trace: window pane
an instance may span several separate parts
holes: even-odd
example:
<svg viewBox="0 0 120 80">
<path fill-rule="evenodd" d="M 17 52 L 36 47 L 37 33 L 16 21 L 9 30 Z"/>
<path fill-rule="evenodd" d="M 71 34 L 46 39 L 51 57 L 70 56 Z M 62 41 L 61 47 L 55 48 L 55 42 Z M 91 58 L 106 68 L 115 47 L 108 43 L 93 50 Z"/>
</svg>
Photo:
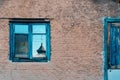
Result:
<svg viewBox="0 0 120 80">
<path fill-rule="evenodd" d="M 44 35 L 33 35 L 33 41 L 32 46 L 33 50 L 32 48 L 32 53 L 33 57 L 45 57 L 46 55 L 46 36 Z"/>
<path fill-rule="evenodd" d="M 15 25 L 15 33 L 28 33 L 28 25 Z"/>
<path fill-rule="evenodd" d="M 115 70 L 117 69 L 110 69 L 112 70 L 108 70 L 108 80 L 120 80 L 120 70 L 119 69 Z"/>
<path fill-rule="evenodd" d="M 15 57 L 24 57 L 22 58 L 28 57 L 28 35 L 22 35 L 18 34 L 20 35 L 16 34 L 15 37 Z"/>
<path fill-rule="evenodd" d="M 46 25 L 33 25 L 33 30 L 32 28 L 33 32 L 34 33 L 46 33 Z"/>
</svg>

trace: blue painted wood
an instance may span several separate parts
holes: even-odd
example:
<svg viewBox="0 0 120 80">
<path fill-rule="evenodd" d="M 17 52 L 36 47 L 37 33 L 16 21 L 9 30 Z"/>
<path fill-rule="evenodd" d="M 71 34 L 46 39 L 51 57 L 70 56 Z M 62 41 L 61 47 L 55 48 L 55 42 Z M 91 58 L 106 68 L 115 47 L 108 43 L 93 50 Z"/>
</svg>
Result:
<svg viewBox="0 0 120 80">
<path fill-rule="evenodd" d="M 116 26 L 115 29 L 116 29 L 115 36 L 116 42 L 115 47 L 116 45 L 116 52 L 112 54 L 115 54 L 115 58 L 114 56 L 115 60 L 115 65 L 117 69 L 117 65 L 120 65 L 120 57 L 119 53 L 120 55 L 119 50 L 119 27 Z"/>
<path fill-rule="evenodd" d="M 116 37 L 115 39 L 116 31 L 114 25 L 111 26 L 112 32 L 111 33 L 112 35 L 110 37 L 111 42 L 110 40 L 111 44 L 109 45 L 112 46 L 110 50 L 111 50 L 111 54 L 110 52 L 111 56 L 111 65 L 115 65 L 115 61 L 116 63 L 115 59 L 116 58 L 112 56 L 115 56 L 116 50 Z"/>
<path fill-rule="evenodd" d="M 106 21 L 110 23 L 119 23 L 120 21 L 120 17 L 118 18 L 116 18 L 106 17 Z"/>
<path fill-rule="evenodd" d="M 49 62 L 50 60 L 51 54 L 50 51 L 51 53 L 50 44 L 50 24 L 48 22 L 47 27 L 47 56 Z"/>
<path fill-rule="evenodd" d="M 29 35 L 28 33 L 29 37 L 28 41 L 29 43 L 29 58 L 32 59 L 32 55 L 33 57 L 32 52 L 32 37 L 33 39 L 32 34 L 32 24 L 28 24 L 29 26 Z"/>
<path fill-rule="evenodd" d="M 116 66 L 117 69 L 117 65 L 120 65 L 120 53 L 119 46 L 120 46 L 119 42 L 119 38 L 120 34 L 119 35 L 120 31 L 119 33 L 120 30 L 119 27 L 118 27 L 114 25 L 111 26 L 110 35 L 111 33 L 110 38 L 110 52 L 111 62 L 110 60 L 111 65 Z"/>
<path fill-rule="evenodd" d="M 115 56 L 116 52 L 116 49 L 117 51 L 116 46 L 116 36 L 115 38 L 116 34 L 116 29 L 113 25 L 113 37 L 112 35 L 113 39 L 113 45 L 112 43 L 113 47 L 113 53 L 111 53 L 112 55 L 112 57 L 114 61 L 112 63 L 114 66 L 116 63 L 116 59 L 115 58 L 116 54 Z M 113 56 L 114 56 L 114 57 L 113 58 Z"/>
<path fill-rule="evenodd" d="M 117 53 L 117 31 L 115 25 L 114 27 L 114 34 L 116 34 L 112 37 L 114 37 L 114 46 L 115 44 L 114 48 L 115 48 L 113 55 L 114 53 L 114 58 L 115 62 L 112 64 L 117 65 L 117 59 L 116 61 Z"/>
<path fill-rule="evenodd" d="M 12 47 L 13 42 L 11 41 L 13 41 L 12 38 L 13 40 L 12 35 L 12 23 L 10 23 L 9 26 L 10 26 L 9 29 L 9 47 L 10 45 L 9 50 L 10 50 L 9 55 L 9 60 L 12 60 L 12 56 L 13 52 Z"/>
<path fill-rule="evenodd" d="M 112 53 L 115 53 L 116 49 L 115 48 L 115 28 L 112 24 L 111 29 L 112 29 L 111 32 L 110 40 L 112 41 L 110 41 L 111 45 L 109 46 L 112 46 L 110 50 L 111 50 L 111 54 L 110 52 L 111 56 L 111 65 L 114 65 L 115 63 L 115 58 L 112 56 L 116 56 Z"/>
<path fill-rule="evenodd" d="M 112 38 L 113 34 L 113 29 L 112 25 L 110 25 L 110 60 L 109 58 L 110 62 L 109 61 L 110 65 L 111 68 L 111 66 L 113 61 L 112 57 L 113 55 L 111 53 L 113 53 L 113 49 L 112 51 L 113 47 L 113 36 Z"/>
<path fill-rule="evenodd" d="M 104 32 L 103 37 L 103 48 L 104 54 L 103 52 L 104 58 L 104 80 L 108 80 L 108 75 L 107 70 L 108 66 L 107 63 L 108 65 L 107 59 L 108 61 L 107 56 L 107 48 L 108 44 L 107 46 L 108 34 L 108 27 L 107 18 L 104 19 L 103 30 L 103 34 Z"/>
<path fill-rule="evenodd" d="M 118 52 L 119 52 L 118 54 L 119 58 L 118 56 L 119 61 L 118 62 L 120 66 L 120 27 L 117 29 L 119 29 L 118 36 Z"/>
<path fill-rule="evenodd" d="M 119 56 L 119 41 L 118 43 L 119 39 L 118 41 L 119 37 L 119 29 L 120 28 L 116 27 L 116 50 L 117 48 L 116 53 L 116 57 L 115 55 L 116 61 L 116 69 L 119 64 L 119 59 L 120 61 Z"/>
</svg>

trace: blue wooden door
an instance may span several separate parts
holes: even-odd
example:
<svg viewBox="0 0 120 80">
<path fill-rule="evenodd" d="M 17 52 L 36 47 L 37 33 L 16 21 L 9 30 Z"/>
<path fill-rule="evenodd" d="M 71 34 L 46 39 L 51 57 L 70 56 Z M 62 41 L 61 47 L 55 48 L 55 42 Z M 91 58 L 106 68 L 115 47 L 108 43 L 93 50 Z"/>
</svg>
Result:
<svg viewBox="0 0 120 80">
<path fill-rule="evenodd" d="M 120 65 L 120 27 L 113 25 L 111 25 L 110 30 L 110 56 L 111 60 L 110 58 L 110 63 L 113 67 L 114 66 Z"/>
</svg>

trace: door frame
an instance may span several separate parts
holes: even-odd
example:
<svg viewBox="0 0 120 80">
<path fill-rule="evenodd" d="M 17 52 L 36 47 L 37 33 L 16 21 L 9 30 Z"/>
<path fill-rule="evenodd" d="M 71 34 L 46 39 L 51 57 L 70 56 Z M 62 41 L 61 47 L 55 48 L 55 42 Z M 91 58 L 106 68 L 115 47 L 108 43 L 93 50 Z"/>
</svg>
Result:
<svg viewBox="0 0 120 80">
<path fill-rule="evenodd" d="M 108 34 L 109 30 L 108 32 L 109 24 L 110 23 L 120 23 L 120 18 L 114 18 L 108 17 L 104 17 L 103 19 L 102 17 L 103 25 L 103 80 L 108 80 L 108 56 L 107 58 L 108 54 Z"/>
</svg>

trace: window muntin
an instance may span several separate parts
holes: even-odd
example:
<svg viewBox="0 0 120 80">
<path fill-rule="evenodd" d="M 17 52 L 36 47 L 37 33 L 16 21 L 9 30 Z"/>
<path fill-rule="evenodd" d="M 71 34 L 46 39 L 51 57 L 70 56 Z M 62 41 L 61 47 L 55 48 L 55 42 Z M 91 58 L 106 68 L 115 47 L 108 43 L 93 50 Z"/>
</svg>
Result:
<svg viewBox="0 0 120 80">
<path fill-rule="evenodd" d="M 17 23 L 11 23 L 10 29 L 11 31 L 9 32 L 13 35 L 11 35 L 12 39 L 11 37 L 11 43 L 15 44 L 13 45 L 11 44 L 10 52 L 12 52 L 10 57 L 12 58 L 9 58 L 13 61 L 20 61 L 20 60 L 25 58 L 29 60 L 26 61 L 48 61 L 50 58 L 50 38 L 49 40 L 50 36 L 50 28 L 49 23 L 21 23 L 23 24 L 19 23 L 21 24 Z M 40 50 L 41 48 L 41 45 L 43 50 L 42 51 Z M 27 60 L 23 60 L 21 61 L 25 61 Z"/>
</svg>

